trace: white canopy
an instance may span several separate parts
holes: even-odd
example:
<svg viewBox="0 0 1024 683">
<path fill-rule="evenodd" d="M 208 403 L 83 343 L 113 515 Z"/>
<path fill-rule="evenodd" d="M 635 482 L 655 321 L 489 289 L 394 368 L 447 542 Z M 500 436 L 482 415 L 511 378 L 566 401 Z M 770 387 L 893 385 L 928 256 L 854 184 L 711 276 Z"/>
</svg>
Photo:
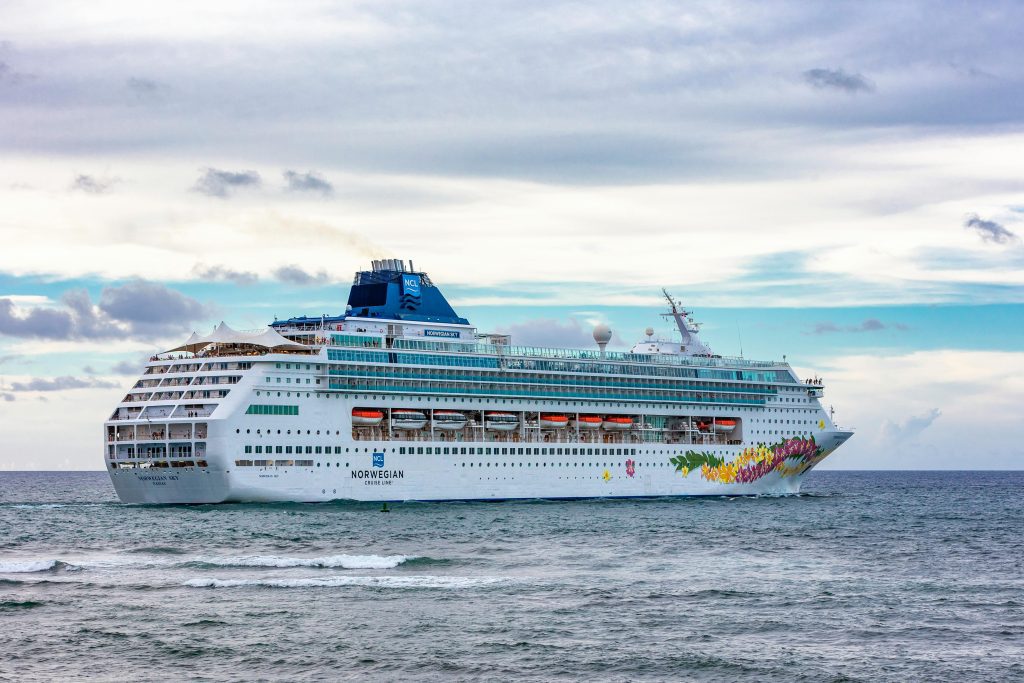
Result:
<svg viewBox="0 0 1024 683">
<path fill-rule="evenodd" d="M 239 332 L 228 326 L 222 321 L 210 334 L 201 337 L 195 331 L 186 342 L 179 346 L 171 349 L 167 352 L 185 351 L 194 352 L 210 344 L 251 345 L 272 349 L 282 348 L 307 349 L 305 345 L 287 339 L 271 327 L 259 332 Z"/>
</svg>

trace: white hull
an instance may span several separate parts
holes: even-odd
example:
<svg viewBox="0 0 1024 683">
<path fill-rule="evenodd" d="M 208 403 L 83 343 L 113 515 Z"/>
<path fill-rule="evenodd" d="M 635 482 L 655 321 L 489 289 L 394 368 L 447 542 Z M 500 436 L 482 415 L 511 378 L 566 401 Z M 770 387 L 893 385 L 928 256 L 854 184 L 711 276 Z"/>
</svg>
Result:
<svg viewBox="0 0 1024 683">
<path fill-rule="evenodd" d="M 323 458 L 318 466 L 227 467 L 221 472 L 212 461 L 209 468 L 137 469 L 112 469 L 110 473 L 115 489 L 123 503 L 192 504 L 235 502 L 409 501 L 484 500 L 744 495 L 785 495 L 798 493 L 805 472 L 785 477 L 774 471 L 754 482 L 726 484 L 704 480 L 696 470 L 685 477 L 668 462 L 668 457 L 685 452 L 685 448 L 639 448 L 636 455 L 559 456 L 542 463 L 542 457 L 483 455 L 471 456 L 398 454 L 397 442 L 376 445 L 359 442 L 360 452 Z M 374 454 L 384 454 L 383 467 L 374 467 Z M 626 459 L 634 461 L 634 476 L 628 476 Z M 491 442 L 461 446 L 480 447 L 502 445 Z M 823 445 L 823 458 L 835 447 Z M 428 442 L 402 442 L 419 447 Z M 436 442 L 437 446 L 452 446 L 452 442 Z M 840 444 L 846 436 L 836 435 Z"/>
</svg>

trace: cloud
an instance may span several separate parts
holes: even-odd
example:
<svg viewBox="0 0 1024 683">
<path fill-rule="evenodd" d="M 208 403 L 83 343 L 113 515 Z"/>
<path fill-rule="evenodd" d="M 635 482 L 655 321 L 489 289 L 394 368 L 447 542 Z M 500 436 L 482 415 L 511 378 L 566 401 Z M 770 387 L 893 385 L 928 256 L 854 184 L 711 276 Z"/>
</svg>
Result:
<svg viewBox="0 0 1024 683">
<path fill-rule="evenodd" d="M 309 192 L 318 193 L 325 196 L 333 194 L 334 189 L 333 185 L 324 179 L 318 174 L 312 171 L 301 173 L 290 170 L 286 170 L 283 175 L 287 183 L 287 190 L 291 192 Z"/>
<path fill-rule="evenodd" d="M 823 322 L 817 323 L 809 334 L 813 334 L 818 335 L 822 334 L 846 332 L 849 333 L 858 333 L 891 330 L 905 331 L 909 329 L 907 325 L 900 323 L 886 323 L 874 318 L 869 318 L 857 325 L 852 325 L 840 326 L 832 322 Z"/>
<path fill-rule="evenodd" d="M 3 399 L 4 401 L 11 402 L 16 400 L 16 396 L 12 393 L 0 392 L 0 399 Z"/>
<path fill-rule="evenodd" d="M 18 359 L 22 357 L 21 354 L 8 354 L 6 355 L 0 356 L 0 367 L 4 364 Z"/>
<path fill-rule="evenodd" d="M 140 375 L 149 357 L 145 356 L 136 361 L 122 360 L 115 364 L 110 369 L 110 373 L 118 375 L 128 375 L 133 376 Z"/>
<path fill-rule="evenodd" d="M 274 272 L 274 277 L 283 282 L 300 286 L 309 286 L 325 284 L 330 281 L 329 275 L 324 271 L 320 271 L 315 274 L 312 274 L 295 265 L 288 265 L 277 268 Z"/>
<path fill-rule="evenodd" d="M 1018 236 L 996 221 L 982 219 L 976 214 L 970 214 L 965 220 L 964 227 L 977 233 L 984 241 L 997 244 L 1010 244 L 1018 241 Z"/>
<path fill-rule="evenodd" d="M 933 408 L 923 414 L 910 417 L 898 424 L 890 420 L 886 420 L 883 424 L 881 430 L 883 438 L 890 440 L 902 441 L 912 439 L 919 435 L 943 414 L 938 408 Z"/>
<path fill-rule="evenodd" d="M 27 74 L 20 73 L 13 70 L 8 63 L 0 60 L 0 84 L 5 83 L 16 85 L 22 83 L 30 78 Z M 0 43 L 1 48 L 4 44 Z"/>
<path fill-rule="evenodd" d="M 33 378 L 26 382 L 11 382 L 11 389 L 16 392 L 41 391 L 59 391 L 68 389 L 91 388 L 113 388 L 118 386 L 116 382 L 94 378 L 80 378 L 72 376 L 62 376 L 51 378 Z"/>
<path fill-rule="evenodd" d="M 94 304 L 86 290 L 68 290 L 60 297 L 64 308 L 36 307 L 22 311 L 10 298 L 0 298 L 0 335 L 29 338 L 61 340 L 124 338 L 152 339 L 186 331 L 191 322 L 208 318 L 213 313 L 210 309 L 196 300 L 161 285 L 140 280 L 102 290 L 99 302 Z"/>
<path fill-rule="evenodd" d="M 119 287 L 110 287 L 103 290 L 97 307 L 115 320 L 127 323 L 136 331 L 156 330 L 163 331 L 179 330 L 183 324 L 208 317 L 210 311 L 205 305 L 194 299 L 160 284 L 138 280 Z"/>
<path fill-rule="evenodd" d="M 563 320 L 540 318 L 497 328 L 497 333 L 510 335 L 512 345 L 551 347 L 587 348 L 598 349 L 592 334 L 592 328 L 586 327 L 578 320 L 574 318 Z M 613 336 L 609 346 L 620 347 L 624 345 L 620 337 L 613 332 Z"/>
<path fill-rule="evenodd" d="M 839 69 L 814 68 L 803 72 L 803 80 L 816 89 L 834 89 L 844 91 L 848 93 L 865 92 L 870 92 L 874 90 L 874 85 L 861 74 L 852 74 Z"/>
<path fill-rule="evenodd" d="M 116 183 L 120 182 L 118 178 L 114 178 L 103 180 L 90 175 L 78 174 L 72 184 L 71 189 L 97 195 L 109 192 Z"/>
<path fill-rule="evenodd" d="M 258 283 L 259 277 L 257 273 L 250 271 L 239 271 L 231 269 L 221 265 L 210 266 L 206 266 L 202 264 L 196 264 L 193 269 L 193 273 L 202 280 L 217 281 L 229 281 L 241 286 L 248 286 Z"/>
<path fill-rule="evenodd" d="M 157 82 L 151 79 L 138 77 L 131 77 L 126 80 L 126 85 L 129 90 L 135 93 L 138 99 L 151 98 L 157 95 L 161 89 L 161 85 Z"/>
<path fill-rule="evenodd" d="M 250 170 L 235 172 L 210 168 L 206 168 L 203 174 L 196 182 L 192 189 L 196 192 L 210 196 L 222 198 L 227 198 L 234 190 L 242 188 L 258 188 L 261 184 L 261 179 L 258 172 Z"/>
</svg>

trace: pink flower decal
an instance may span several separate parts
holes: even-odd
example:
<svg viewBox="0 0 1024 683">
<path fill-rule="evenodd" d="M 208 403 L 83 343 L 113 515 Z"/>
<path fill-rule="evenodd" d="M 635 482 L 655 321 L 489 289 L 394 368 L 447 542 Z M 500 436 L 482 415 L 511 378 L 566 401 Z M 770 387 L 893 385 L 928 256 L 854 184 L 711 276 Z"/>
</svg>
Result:
<svg viewBox="0 0 1024 683">
<path fill-rule="evenodd" d="M 635 473 L 635 462 L 631 459 L 627 459 L 625 463 L 626 469 L 626 473 L 630 478 L 634 477 Z"/>
</svg>

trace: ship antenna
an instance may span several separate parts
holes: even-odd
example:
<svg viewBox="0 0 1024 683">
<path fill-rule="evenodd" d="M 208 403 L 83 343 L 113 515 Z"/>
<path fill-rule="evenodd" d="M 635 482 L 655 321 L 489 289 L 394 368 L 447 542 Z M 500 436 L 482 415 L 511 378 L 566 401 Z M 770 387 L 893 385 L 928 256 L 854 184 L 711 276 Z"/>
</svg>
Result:
<svg viewBox="0 0 1024 683">
<path fill-rule="evenodd" d="M 739 343 L 740 358 L 744 357 L 743 349 L 742 336 L 740 326 L 737 320 L 736 327 L 737 325 L 737 331 Z"/>
<path fill-rule="evenodd" d="M 661 289 L 670 306 L 670 313 L 662 315 L 671 315 L 675 321 L 678 329 L 682 338 L 682 342 L 685 346 L 691 342 L 691 336 L 687 328 L 685 319 L 686 311 L 680 311 L 676 302 L 669 294 L 665 288 Z"/>
</svg>

